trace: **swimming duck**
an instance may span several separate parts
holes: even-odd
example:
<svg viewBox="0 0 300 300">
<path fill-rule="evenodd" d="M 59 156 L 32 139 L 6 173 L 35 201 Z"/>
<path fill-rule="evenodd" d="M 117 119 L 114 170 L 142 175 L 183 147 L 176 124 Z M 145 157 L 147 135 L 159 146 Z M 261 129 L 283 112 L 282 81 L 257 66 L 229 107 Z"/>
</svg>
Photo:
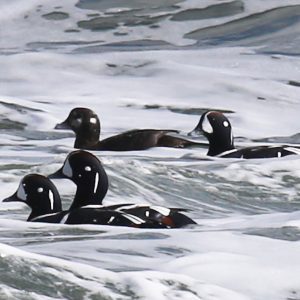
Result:
<svg viewBox="0 0 300 300">
<path fill-rule="evenodd" d="M 72 130 L 76 136 L 74 147 L 78 149 L 95 150 L 122 151 L 145 150 L 154 147 L 162 147 L 183 148 L 195 146 L 201 146 L 201 143 L 198 143 L 173 136 L 167 134 L 170 133 L 178 133 L 177 130 L 144 129 L 132 130 L 99 141 L 101 128 L 99 118 L 95 112 L 87 108 L 78 107 L 71 110 L 66 120 L 61 123 L 56 125 L 54 129 L 63 129 Z"/>
<path fill-rule="evenodd" d="M 70 224 L 91 224 L 106 225 L 125 226 L 141 228 L 166 228 L 166 226 L 150 220 L 146 221 L 137 217 L 118 210 L 108 209 L 102 206 L 86 206 L 77 208 L 70 210 L 62 211 L 61 198 L 54 184 L 50 180 L 49 178 L 39 174 L 29 174 L 22 179 L 16 192 L 9 197 L 3 200 L 3 202 L 8 202 L 17 201 L 25 203 L 31 208 L 31 212 L 27 220 L 33 222 L 59 223 Z"/>
<path fill-rule="evenodd" d="M 201 117 L 199 122 L 193 131 L 189 133 L 189 135 L 202 133 L 209 140 L 209 149 L 207 155 L 228 158 L 243 158 L 247 159 L 258 158 L 264 158 L 281 157 L 291 155 L 300 154 L 300 149 L 289 146 L 257 146 L 238 149 L 234 148 L 234 140 L 232 132 L 232 127 L 230 122 L 226 116 L 223 113 L 215 111 L 206 111 Z"/>
<path fill-rule="evenodd" d="M 77 208 L 86 205 L 102 205 L 102 201 L 108 188 L 108 181 L 105 177 L 106 174 L 100 161 L 96 156 L 89 152 L 81 150 L 77 150 L 70 153 L 67 157 L 62 167 L 54 173 L 48 176 L 52 179 L 57 178 L 65 178 L 69 179 L 75 183 L 77 187 L 76 193 L 71 208 Z M 124 212 L 142 219 L 146 221 L 156 222 L 168 228 L 176 228 L 185 226 L 189 224 L 195 224 L 197 223 L 181 212 L 188 210 L 177 208 L 170 208 L 153 205 L 140 205 L 129 203 L 119 204 L 108 206 L 104 206 L 108 209 Z"/>
</svg>

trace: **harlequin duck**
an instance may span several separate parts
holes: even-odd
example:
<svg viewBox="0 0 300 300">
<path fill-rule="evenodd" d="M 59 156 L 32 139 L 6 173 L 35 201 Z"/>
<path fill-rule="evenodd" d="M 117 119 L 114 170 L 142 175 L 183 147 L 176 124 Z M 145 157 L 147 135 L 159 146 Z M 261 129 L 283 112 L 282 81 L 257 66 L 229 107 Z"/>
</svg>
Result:
<svg viewBox="0 0 300 300">
<path fill-rule="evenodd" d="M 50 175 L 49 178 L 66 178 L 72 180 L 77 186 L 76 193 L 71 207 L 74 208 L 80 207 L 86 205 L 94 204 L 102 205 L 102 201 L 108 187 L 108 181 L 105 177 L 106 174 L 99 159 L 91 153 L 82 150 L 78 150 L 69 154 L 61 168 L 56 172 Z M 157 223 L 168 228 L 176 228 L 185 226 L 189 224 L 196 224 L 196 222 L 180 212 L 187 211 L 187 210 L 179 208 L 168 208 L 160 206 L 139 205 L 135 204 L 126 203 L 124 204 L 120 204 L 108 206 L 105 206 L 106 208 L 130 214 L 142 219 L 146 222 L 152 222 Z"/>
<path fill-rule="evenodd" d="M 300 154 L 300 149 L 288 146 L 260 146 L 248 147 L 240 149 L 236 149 L 234 146 L 234 141 L 233 137 L 231 124 L 227 117 L 220 112 L 214 111 L 206 111 L 201 117 L 199 122 L 196 127 L 189 135 L 203 133 L 209 142 L 209 149 L 207 155 L 211 156 L 215 156 L 227 158 L 243 158 L 247 159 L 258 158 L 264 158 L 281 157 L 289 155 Z"/>
<path fill-rule="evenodd" d="M 77 107 L 77 108 L 72 109 L 65 121 L 55 126 L 55 129 L 66 129 L 74 131 L 76 136 L 74 148 L 90 150 L 126 151 L 141 150 L 145 150 L 152 147 L 162 147 L 183 148 L 195 146 L 201 146 L 201 144 L 181 138 L 169 135 L 167 133 L 178 133 L 177 130 L 144 129 L 126 131 L 126 132 L 110 137 L 100 141 L 99 140 L 101 128 L 99 119 L 96 113 L 89 109 Z"/>
<path fill-rule="evenodd" d="M 59 223 L 70 224 L 93 224 L 104 225 L 125 226 L 141 228 L 166 228 L 166 226 L 150 220 L 146 221 L 135 216 L 121 211 L 108 209 L 100 206 L 96 207 L 92 206 L 87 206 L 74 209 L 75 210 L 62 211 L 61 198 L 54 184 L 48 178 L 38 174 L 29 174 L 22 179 L 16 192 L 11 196 L 3 200 L 3 202 L 19 201 L 27 204 L 32 210 L 27 220 L 33 222 Z"/>
</svg>

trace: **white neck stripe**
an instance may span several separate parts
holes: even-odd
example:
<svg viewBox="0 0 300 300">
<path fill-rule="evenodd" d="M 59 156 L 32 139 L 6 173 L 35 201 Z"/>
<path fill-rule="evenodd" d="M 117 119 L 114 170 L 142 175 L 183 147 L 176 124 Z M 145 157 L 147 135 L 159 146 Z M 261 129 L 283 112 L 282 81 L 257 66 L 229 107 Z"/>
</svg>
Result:
<svg viewBox="0 0 300 300">
<path fill-rule="evenodd" d="M 52 211 L 54 208 L 54 196 L 51 190 L 49 190 L 49 193 L 50 207 Z"/>
<path fill-rule="evenodd" d="M 94 190 L 94 194 L 96 194 L 97 189 L 99 181 L 99 173 L 97 172 L 95 176 Z"/>
</svg>

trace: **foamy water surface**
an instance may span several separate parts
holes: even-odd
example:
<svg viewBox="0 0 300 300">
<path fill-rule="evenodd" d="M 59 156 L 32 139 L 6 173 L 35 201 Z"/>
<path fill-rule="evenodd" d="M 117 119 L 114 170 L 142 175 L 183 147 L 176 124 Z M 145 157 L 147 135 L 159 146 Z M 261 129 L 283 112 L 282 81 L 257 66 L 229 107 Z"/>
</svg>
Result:
<svg viewBox="0 0 300 300">
<path fill-rule="evenodd" d="M 268 144 L 300 144 L 299 100 L 300 72 L 299 45 L 300 1 L 292 0 L 211 1 L 175 0 L 155 1 L 117 1 L 70 0 L 64 1 L 12 0 L 0 2 L 0 104 L 1 184 L 0 199 L 5 198 L 15 191 L 22 177 L 30 173 L 50 174 L 60 166 L 69 152 L 73 150 L 74 136 L 72 132 L 54 130 L 54 126 L 65 119 L 71 109 L 77 106 L 89 107 L 97 112 L 101 121 L 103 138 L 134 128 L 177 128 L 183 137 L 193 129 L 205 109 L 225 110 L 233 126 L 237 146 Z M 188 215 L 197 221 L 198 225 L 176 230 L 120 228 L 107 226 L 44 224 L 26 222 L 30 209 L 21 203 L 0 203 L 0 299 L 159 299 L 248 300 L 300 300 L 300 199 L 300 158 L 296 156 L 274 159 L 240 160 L 206 157 L 207 147 L 195 149 L 154 148 L 144 151 L 120 152 L 94 152 L 101 160 L 110 178 L 110 189 L 103 203 L 108 204 L 126 202 L 154 204 L 191 209 Z M 69 206 L 76 187 L 70 182 L 55 180 L 66 210 Z M 206 142 L 205 137 L 199 137 L 200 142 Z"/>
</svg>

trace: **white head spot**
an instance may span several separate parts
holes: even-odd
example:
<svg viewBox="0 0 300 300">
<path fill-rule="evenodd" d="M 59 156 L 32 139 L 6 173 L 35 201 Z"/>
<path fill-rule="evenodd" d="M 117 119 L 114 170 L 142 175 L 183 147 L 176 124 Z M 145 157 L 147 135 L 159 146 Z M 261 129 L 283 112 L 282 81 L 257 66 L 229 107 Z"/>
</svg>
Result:
<svg viewBox="0 0 300 300">
<path fill-rule="evenodd" d="M 204 117 L 202 124 L 202 130 L 206 133 L 210 134 L 213 133 L 213 128 L 207 116 L 209 115 L 207 113 Z"/>
<path fill-rule="evenodd" d="M 86 166 L 85 169 L 85 171 L 90 172 L 92 170 L 90 166 Z"/>
<path fill-rule="evenodd" d="M 37 190 L 38 193 L 42 193 L 44 189 L 41 187 L 40 186 Z"/>
<path fill-rule="evenodd" d="M 283 154 L 279 151 L 277 154 L 277 157 L 281 157 L 282 155 Z"/>
<path fill-rule="evenodd" d="M 68 159 L 67 159 L 63 167 L 62 172 L 63 174 L 69 178 L 72 178 L 73 176 L 73 172 L 70 164 Z"/>
<path fill-rule="evenodd" d="M 229 122 L 228 121 L 224 121 L 223 123 L 224 127 L 229 127 Z"/>
<path fill-rule="evenodd" d="M 90 120 L 91 125 L 92 124 L 96 124 L 97 122 L 96 118 L 95 117 L 91 117 Z"/>
<path fill-rule="evenodd" d="M 19 186 L 18 190 L 17 191 L 17 197 L 22 200 L 25 201 L 26 201 L 27 197 L 24 187 L 22 184 L 22 182 Z"/>
</svg>

